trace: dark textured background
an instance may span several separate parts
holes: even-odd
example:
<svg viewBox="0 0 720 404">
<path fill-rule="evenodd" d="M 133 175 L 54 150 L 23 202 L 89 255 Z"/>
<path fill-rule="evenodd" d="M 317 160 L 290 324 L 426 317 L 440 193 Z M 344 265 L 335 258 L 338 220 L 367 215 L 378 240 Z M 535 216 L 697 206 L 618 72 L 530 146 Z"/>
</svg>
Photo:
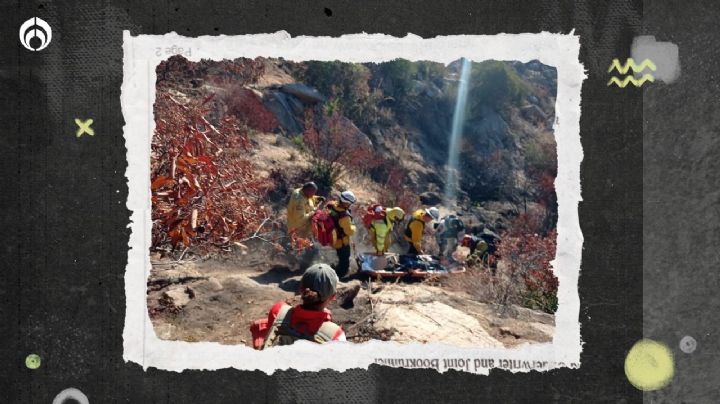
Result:
<svg viewBox="0 0 720 404">
<path fill-rule="evenodd" d="M 82 390 L 93 403 L 300 402 L 639 402 L 643 396 L 626 381 L 622 365 L 627 351 L 643 334 L 668 344 L 676 354 L 676 378 L 670 386 L 645 398 L 680 402 L 713 402 L 720 396 L 711 369 L 718 356 L 717 322 L 701 313 L 719 305 L 711 299 L 716 286 L 718 226 L 716 163 L 712 156 L 720 145 L 712 136 L 720 119 L 714 114 L 718 88 L 714 75 L 717 31 L 709 1 L 695 8 L 652 2 L 628 1 L 455 1 L 414 3 L 406 1 L 256 1 L 204 3 L 163 1 L 42 2 L 30 1 L 3 2 L 0 12 L 0 83 L 0 164 L 3 243 L 0 276 L 0 362 L 0 397 L 9 402 L 49 403 L 58 392 L 70 386 Z M 490 34 L 549 31 L 581 35 L 581 60 L 589 75 L 582 88 L 581 134 L 584 151 L 580 221 L 585 240 L 580 281 L 582 337 L 585 343 L 581 369 L 524 374 L 495 371 L 489 376 L 373 367 L 368 371 L 301 373 L 289 370 L 272 375 L 234 370 L 169 372 L 143 368 L 121 360 L 125 301 L 123 280 L 127 256 L 129 212 L 126 208 L 125 154 L 120 103 L 123 28 L 138 34 L 161 34 L 174 31 L 184 35 L 245 34 L 285 30 L 294 35 L 336 35 L 361 32 L 406 35 Z M 644 32 L 679 44 L 683 73 L 676 84 L 648 83 L 645 89 L 607 87 L 607 67 L 613 58 L 628 58 L 631 39 Z M 18 27 L 33 15 L 45 19 L 53 29 L 53 42 L 42 52 L 29 52 L 18 43 Z M 96 136 L 76 138 L 73 118 L 93 118 Z M 700 345 L 694 354 L 681 353 L 676 345 L 682 335 L 693 335 Z M 26 369 L 23 358 L 37 352 L 44 360 L 39 370 Z"/>
<path fill-rule="evenodd" d="M 676 373 L 672 384 L 665 389 L 645 394 L 646 402 L 691 403 L 720 403 L 720 299 L 717 294 L 720 283 L 720 77 L 718 71 L 720 3 L 707 1 L 678 4 L 645 1 L 643 33 L 656 36 L 657 41 L 672 41 L 679 46 L 681 77 L 670 85 L 650 85 L 643 92 L 643 188 L 644 193 L 643 208 L 643 273 L 644 279 L 643 330 L 646 337 L 667 343 L 673 351 L 676 364 Z M 691 355 L 679 350 L 679 340 L 685 336 L 692 336 L 697 342 L 697 348 Z"/>
</svg>

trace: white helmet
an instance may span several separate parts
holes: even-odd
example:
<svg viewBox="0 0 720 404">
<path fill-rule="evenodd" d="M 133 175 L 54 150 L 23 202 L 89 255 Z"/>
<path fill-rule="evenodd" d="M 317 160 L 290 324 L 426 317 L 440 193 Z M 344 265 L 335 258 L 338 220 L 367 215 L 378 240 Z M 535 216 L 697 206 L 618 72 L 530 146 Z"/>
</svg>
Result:
<svg viewBox="0 0 720 404">
<path fill-rule="evenodd" d="M 350 191 L 345 191 L 340 194 L 340 201 L 345 203 L 352 204 L 356 202 L 356 198 L 354 194 Z"/>
<path fill-rule="evenodd" d="M 433 220 L 439 220 L 440 216 L 439 215 L 439 210 L 435 207 L 431 207 L 427 209 L 425 209 L 425 212 L 433 218 Z"/>
</svg>

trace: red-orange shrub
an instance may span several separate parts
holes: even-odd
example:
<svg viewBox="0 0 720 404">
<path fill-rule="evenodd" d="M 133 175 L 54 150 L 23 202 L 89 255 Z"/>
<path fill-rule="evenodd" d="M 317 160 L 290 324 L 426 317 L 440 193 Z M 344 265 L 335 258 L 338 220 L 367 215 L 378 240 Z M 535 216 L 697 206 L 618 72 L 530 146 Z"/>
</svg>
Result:
<svg viewBox="0 0 720 404">
<path fill-rule="evenodd" d="M 500 260 L 499 266 L 503 267 L 509 277 L 521 291 L 518 296 L 523 298 L 522 304 L 533 309 L 540 309 L 552 313 L 557 310 L 557 299 L 558 281 L 549 262 L 555 258 L 557 241 L 557 232 L 552 230 L 543 236 L 537 232 L 542 225 L 542 218 L 540 217 L 523 214 L 514 221 L 499 243 L 497 254 Z"/>
<path fill-rule="evenodd" d="M 251 89 L 235 86 L 224 99 L 228 108 L 227 113 L 236 116 L 240 122 L 244 122 L 250 128 L 263 132 L 271 132 L 277 128 L 278 123 L 273 113 L 268 110 L 263 104 L 259 97 Z"/>
<path fill-rule="evenodd" d="M 185 105 L 172 98 L 168 93 L 159 91 L 155 105 L 156 128 L 151 147 L 152 248 L 157 249 L 165 245 L 199 245 L 206 248 L 227 246 L 230 242 L 240 240 L 255 232 L 267 215 L 263 199 L 267 189 L 267 181 L 256 177 L 254 167 L 243 155 L 249 150 L 250 144 L 244 131 L 234 117 L 224 117 L 217 128 L 210 124 L 205 118 L 206 111 L 204 107 L 211 97 L 201 101 L 190 100 Z"/>
</svg>

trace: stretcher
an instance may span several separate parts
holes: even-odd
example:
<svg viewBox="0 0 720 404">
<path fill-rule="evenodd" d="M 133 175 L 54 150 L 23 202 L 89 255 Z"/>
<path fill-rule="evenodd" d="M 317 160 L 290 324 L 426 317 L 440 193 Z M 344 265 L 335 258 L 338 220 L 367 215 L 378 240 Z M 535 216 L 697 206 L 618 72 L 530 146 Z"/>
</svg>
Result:
<svg viewBox="0 0 720 404">
<path fill-rule="evenodd" d="M 449 266 L 447 267 L 442 265 L 438 257 L 430 255 L 404 255 L 392 253 L 388 253 L 378 256 L 373 253 L 368 252 L 359 254 L 356 258 L 360 274 L 367 275 L 372 277 L 391 278 L 424 278 L 432 275 L 443 276 L 451 274 L 460 273 L 465 271 L 465 267 L 460 265 Z"/>
</svg>

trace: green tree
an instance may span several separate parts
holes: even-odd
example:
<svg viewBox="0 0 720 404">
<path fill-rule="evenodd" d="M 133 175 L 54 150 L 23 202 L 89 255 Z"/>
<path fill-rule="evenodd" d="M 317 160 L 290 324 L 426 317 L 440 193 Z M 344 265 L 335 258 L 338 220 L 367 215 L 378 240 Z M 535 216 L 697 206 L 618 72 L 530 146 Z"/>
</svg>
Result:
<svg viewBox="0 0 720 404">
<path fill-rule="evenodd" d="M 384 80 L 388 82 L 386 93 L 391 96 L 397 99 L 401 99 L 411 94 L 413 87 L 413 81 L 417 75 L 418 71 L 418 65 L 405 59 L 396 59 L 392 61 L 385 62 L 380 65 L 380 70 Z"/>
<path fill-rule="evenodd" d="M 338 100 L 340 110 L 347 114 L 351 119 L 355 118 L 351 112 L 355 104 L 365 104 L 370 96 L 370 90 L 368 82 L 370 78 L 370 71 L 365 65 L 353 63 L 309 61 L 307 64 L 304 74 L 304 79 L 307 84 L 314 87 L 323 94 L 331 98 Z"/>
<path fill-rule="evenodd" d="M 505 63 L 500 61 L 485 61 L 480 63 L 474 63 L 472 70 L 469 96 L 471 112 L 471 116 L 477 116 L 482 107 L 491 107 L 497 110 L 501 109 L 504 104 L 509 103 L 517 103 L 527 94 L 529 90 L 515 71 Z"/>
<path fill-rule="evenodd" d="M 438 87 L 440 88 L 444 87 L 444 80 L 446 72 L 446 68 L 444 64 L 436 62 L 428 61 L 421 61 L 417 62 L 416 61 L 418 78 L 424 80 L 430 81 Z"/>
</svg>

